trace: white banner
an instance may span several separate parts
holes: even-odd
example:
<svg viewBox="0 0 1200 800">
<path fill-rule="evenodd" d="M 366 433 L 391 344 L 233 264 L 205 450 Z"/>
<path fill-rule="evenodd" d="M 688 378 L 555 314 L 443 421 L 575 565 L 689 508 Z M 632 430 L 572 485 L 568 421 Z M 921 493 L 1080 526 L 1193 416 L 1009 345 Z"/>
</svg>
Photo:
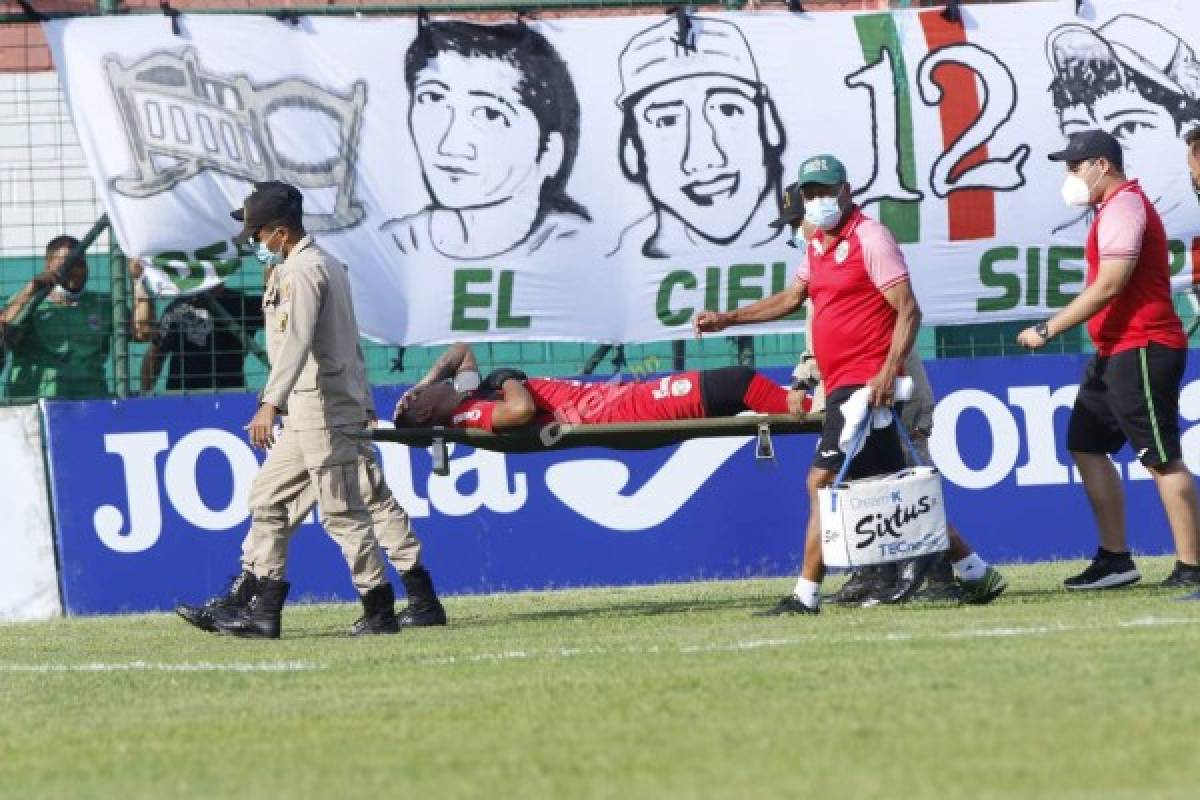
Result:
<svg viewBox="0 0 1200 800">
<path fill-rule="evenodd" d="M 0 451 L 5 455 L 0 461 L 0 508 L 4 509 L 5 522 L 0 527 L 0 622 L 43 619 L 62 615 L 43 452 L 40 415 L 36 405 L 0 408 Z"/>
<path fill-rule="evenodd" d="M 1044 316 L 1081 290 L 1086 219 L 1062 204 L 1063 168 L 1046 160 L 1072 130 L 1102 126 L 1122 139 L 1129 168 L 1159 207 L 1171 236 L 1176 287 L 1190 286 L 1200 246 L 1200 210 L 1186 170 L 1182 135 L 1200 120 L 1200 4 L 1169 0 L 1094 0 L 1077 17 L 1074 1 L 964 7 L 962 26 L 946 22 L 938 10 L 868 14 L 771 12 L 553 20 L 485 26 L 458 21 L 303 17 L 297 27 L 264 18 L 183 16 L 180 36 L 159 16 L 50 21 L 46 27 L 79 133 L 122 247 L 130 254 L 156 255 L 184 288 L 215 279 L 237 262 L 228 210 L 239 205 L 253 180 L 284 179 L 305 191 L 308 227 L 351 269 L 360 324 L 366 336 L 398 344 L 500 339 L 652 340 L 685 337 L 697 309 L 741 307 L 790 283 L 796 254 L 769 224 L 779 213 L 779 192 L 806 156 L 829 151 L 845 161 L 858 201 L 890 227 L 904 247 L 928 324 L 980 322 Z M 799 330 L 795 319 L 763 329 Z"/>
</svg>

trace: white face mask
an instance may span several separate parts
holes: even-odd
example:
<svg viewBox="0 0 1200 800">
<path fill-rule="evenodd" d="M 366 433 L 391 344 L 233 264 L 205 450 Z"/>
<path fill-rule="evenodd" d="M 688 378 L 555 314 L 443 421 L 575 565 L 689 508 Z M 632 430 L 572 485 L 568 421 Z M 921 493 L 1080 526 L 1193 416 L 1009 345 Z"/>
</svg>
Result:
<svg viewBox="0 0 1200 800">
<path fill-rule="evenodd" d="M 806 249 L 807 243 L 804 233 L 803 227 L 797 226 L 792 235 L 788 243 L 793 247 L 802 250 Z"/>
<path fill-rule="evenodd" d="M 54 295 L 58 300 L 69 303 L 77 303 L 81 298 L 83 294 L 83 290 L 77 291 L 73 291 L 61 285 L 55 285 L 52 290 Z"/>
<path fill-rule="evenodd" d="M 1064 202 L 1070 206 L 1086 207 L 1091 205 L 1091 193 L 1092 185 L 1077 173 L 1069 173 L 1064 180 L 1061 191 Z"/>
<path fill-rule="evenodd" d="M 811 222 L 823 231 L 828 231 L 835 227 L 842 217 L 842 212 L 837 196 L 832 197 L 820 197 L 805 201 L 805 219 Z"/>
</svg>

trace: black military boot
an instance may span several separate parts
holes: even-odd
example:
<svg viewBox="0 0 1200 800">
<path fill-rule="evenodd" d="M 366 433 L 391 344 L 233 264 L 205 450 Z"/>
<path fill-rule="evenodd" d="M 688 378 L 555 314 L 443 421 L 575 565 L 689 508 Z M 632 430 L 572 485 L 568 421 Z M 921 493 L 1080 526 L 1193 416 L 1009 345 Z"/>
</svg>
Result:
<svg viewBox="0 0 1200 800">
<path fill-rule="evenodd" d="M 181 604 L 175 608 L 175 612 L 189 623 L 202 630 L 209 632 L 217 632 L 216 622 L 217 618 L 230 619 L 246 606 L 254 594 L 257 586 L 257 578 L 253 573 L 243 572 L 233 579 L 226 595 L 212 597 L 201 606 Z"/>
<path fill-rule="evenodd" d="M 401 575 L 408 599 L 408 606 L 399 614 L 399 623 L 401 627 L 421 627 L 446 625 L 447 619 L 445 611 L 436 594 L 431 576 L 423 566 L 417 565 Z"/>
<path fill-rule="evenodd" d="M 263 578 L 259 580 L 257 592 L 237 616 L 228 619 L 216 618 L 215 622 L 218 632 L 246 638 L 278 639 L 281 633 L 281 613 L 291 584 L 285 581 Z"/>
<path fill-rule="evenodd" d="M 361 599 L 364 611 L 362 616 L 353 625 L 350 632 L 352 636 L 383 634 L 395 634 L 400 632 L 400 624 L 395 612 L 395 597 L 393 587 L 389 582 L 370 589 Z"/>
</svg>

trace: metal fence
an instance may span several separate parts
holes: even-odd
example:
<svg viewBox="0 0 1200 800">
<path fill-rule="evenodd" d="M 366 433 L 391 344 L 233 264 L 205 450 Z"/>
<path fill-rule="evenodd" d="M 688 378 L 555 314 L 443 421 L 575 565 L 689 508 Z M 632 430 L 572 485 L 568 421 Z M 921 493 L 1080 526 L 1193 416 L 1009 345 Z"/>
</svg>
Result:
<svg viewBox="0 0 1200 800">
<path fill-rule="evenodd" d="M 1 374 L 6 402 L 25 402 L 36 397 L 155 394 L 164 392 L 259 388 L 266 374 L 259 305 L 263 274 L 256 260 L 248 258 L 220 296 L 179 300 L 135 297 L 136 264 L 128 263 L 112 239 L 36 18 L 40 17 L 148 13 L 314 14 L 402 15 L 417 12 L 418 4 L 332 2 L 317 7 L 302 4 L 160 1 L 32 2 L 0 2 L 0 294 L 9 304 L 3 315 L 9 354 Z M 529 342 L 479 345 L 483 366 L 520 364 L 532 373 L 558 375 L 633 369 L 663 370 L 714 367 L 738 362 L 763 366 L 791 365 L 805 346 L 802 334 L 722 338 L 598 348 L 594 345 Z M 516 13 L 546 16 L 663 13 L 665 5 L 645 0 L 538 0 L 534 2 L 434 2 L 419 5 L 439 13 L 453 13 L 479 20 L 510 18 Z M 84 240 L 88 273 L 85 299 L 93 313 L 72 315 L 70 325 L 60 313 L 60 295 L 37 290 L 30 280 L 46 269 L 46 244 L 64 233 Z M 1013 338 L 1021 323 L 922 329 L 917 345 L 925 358 L 1014 354 Z M 376 384 L 411 382 L 423 374 L 441 348 L 400 348 L 363 341 L 369 377 Z M 804 0 L 803 10 L 874 10 L 940 5 L 922 0 Z M 62 355 L 67 340 L 95 342 L 44 375 L 26 365 L 19 354 L 35 351 L 46 362 Z M 204 335 L 207 326 L 215 332 L 213 350 L 187 366 L 182 357 L 172 358 L 186 337 Z M 779 6 L 751 0 L 729 0 L 709 7 L 750 10 Z M 1074 351 L 1085 346 L 1078 334 L 1054 341 L 1060 351 Z M 39 320 L 37 335 L 26 335 L 22 321 L 34 314 Z M 1193 303 L 1181 298 L 1180 309 L 1189 320 L 1194 314 Z"/>
</svg>

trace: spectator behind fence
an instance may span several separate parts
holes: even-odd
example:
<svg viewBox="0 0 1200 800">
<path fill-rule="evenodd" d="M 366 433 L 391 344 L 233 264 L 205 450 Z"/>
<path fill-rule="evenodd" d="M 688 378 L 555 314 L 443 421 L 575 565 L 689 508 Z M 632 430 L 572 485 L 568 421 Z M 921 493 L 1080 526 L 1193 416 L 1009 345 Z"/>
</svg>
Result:
<svg viewBox="0 0 1200 800">
<path fill-rule="evenodd" d="M 154 302 L 141 279 L 145 267 L 139 259 L 130 261 L 130 274 L 135 283 L 134 339 L 151 343 L 143 358 L 141 369 L 141 392 L 151 392 L 154 388 L 165 362 L 168 370 L 166 386 L 167 390 L 245 389 L 245 358 L 249 350 L 254 349 L 253 337 L 263 326 L 262 295 L 248 295 L 220 284 L 204 292 L 174 299 L 156 322 Z"/>
<path fill-rule="evenodd" d="M 47 243 L 45 251 L 45 268 L 12 297 L 0 314 L 5 332 L 5 342 L 12 361 L 5 387 L 7 398 L 61 398 L 74 399 L 109 395 L 110 390 L 105 370 L 111 343 L 112 295 L 87 290 L 88 266 L 84 258 L 69 258 L 80 241 L 68 235 L 59 235 Z"/>
</svg>

